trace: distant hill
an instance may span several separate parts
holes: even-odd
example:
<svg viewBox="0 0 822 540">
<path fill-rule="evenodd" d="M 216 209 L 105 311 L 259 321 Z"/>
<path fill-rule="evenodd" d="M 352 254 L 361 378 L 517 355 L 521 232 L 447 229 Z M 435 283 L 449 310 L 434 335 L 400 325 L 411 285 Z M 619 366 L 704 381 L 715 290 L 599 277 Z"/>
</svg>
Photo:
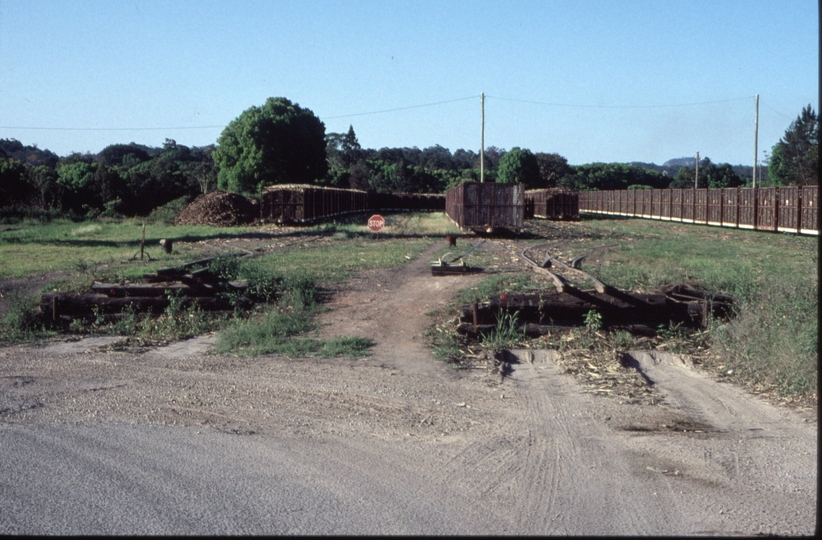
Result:
<svg viewBox="0 0 822 540">
<path fill-rule="evenodd" d="M 0 139 L 0 156 L 6 159 L 10 158 L 15 161 L 32 165 L 46 165 L 53 168 L 57 163 L 60 157 L 48 150 L 42 150 L 34 146 L 24 145 L 15 139 Z"/>
<path fill-rule="evenodd" d="M 680 158 L 676 158 L 667 161 L 661 166 L 667 168 L 691 167 L 695 166 L 696 161 L 696 157 L 684 157 Z"/>
</svg>

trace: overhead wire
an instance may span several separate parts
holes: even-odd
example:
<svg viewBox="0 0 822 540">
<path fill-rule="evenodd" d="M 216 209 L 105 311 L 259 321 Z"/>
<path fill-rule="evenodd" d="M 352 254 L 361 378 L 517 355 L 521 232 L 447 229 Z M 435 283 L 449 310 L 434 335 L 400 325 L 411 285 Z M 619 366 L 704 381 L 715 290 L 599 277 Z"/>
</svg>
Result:
<svg viewBox="0 0 822 540">
<path fill-rule="evenodd" d="M 614 109 L 668 108 L 675 107 L 687 107 L 723 103 L 753 99 L 755 96 L 750 96 L 720 100 L 686 103 L 647 105 L 595 105 L 549 102 L 519 99 L 496 96 L 486 95 L 487 98 L 505 101 L 560 107 Z M 0 126 L 0 129 L 36 130 L 53 131 L 145 131 L 215 129 L 223 129 L 225 125 L 207 125 L 203 126 L 148 127 L 45 127 L 21 126 Z M 363 112 L 321 117 L 328 120 L 380 114 L 436 106 L 451 103 L 476 99 L 481 96 L 475 95 L 465 97 L 422 104 Z M 765 104 L 769 109 L 783 117 L 787 117 Z"/>
<path fill-rule="evenodd" d="M 478 94 L 477 96 L 472 96 L 424 104 L 375 111 L 332 116 L 327 116 L 322 118 L 329 119 L 333 119 L 378 114 L 427 107 L 467 100 L 479 98 Z"/>
<path fill-rule="evenodd" d="M 720 100 L 701 102 L 670 104 L 648 105 L 595 105 L 573 104 L 535 101 L 517 99 L 486 95 L 486 98 L 499 99 L 497 100 L 534 104 L 550 106 L 584 108 L 605 108 L 626 109 L 649 108 L 664 108 L 694 106 L 739 101 L 754 99 L 755 96 L 750 96 Z"/>
</svg>

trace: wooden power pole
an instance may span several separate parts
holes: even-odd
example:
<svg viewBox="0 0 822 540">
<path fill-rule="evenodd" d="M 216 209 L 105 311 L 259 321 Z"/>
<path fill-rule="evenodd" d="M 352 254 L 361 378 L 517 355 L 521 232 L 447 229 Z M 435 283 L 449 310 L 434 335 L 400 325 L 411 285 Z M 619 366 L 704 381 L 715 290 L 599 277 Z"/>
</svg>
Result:
<svg viewBox="0 0 822 540">
<path fill-rule="evenodd" d="M 752 187 L 756 189 L 757 169 L 757 164 L 758 142 L 758 127 L 759 105 L 759 94 L 757 94 L 755 100 L 755 133 L 754 152 L 753 175 L 753 182 Z"/>
<path fill-rule="evenodd" d="M 480 182 L 484 184 L 484 118 L 485 120 L 484 112 L 484 91 L 481 95 L 481 140 L 480 163 Z"/>
<path fill-rule="evenodd" d="M 697 152 L 696 155 L 695 179 L 694 190 L 698 189 L 698 179 L 699 159 L 699 152 Z"/>
</svg>

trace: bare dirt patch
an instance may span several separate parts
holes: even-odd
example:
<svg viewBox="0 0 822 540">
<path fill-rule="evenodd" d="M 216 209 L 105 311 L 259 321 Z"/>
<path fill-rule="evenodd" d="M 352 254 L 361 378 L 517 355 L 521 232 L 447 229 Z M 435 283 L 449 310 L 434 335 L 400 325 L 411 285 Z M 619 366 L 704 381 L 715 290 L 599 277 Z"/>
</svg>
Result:
<svg viewBox="0 0 822 540">
<path fill-rule="evenodd" d="M 770 405 L 730 385 L 717 383 L 695 370 L 686 358 L 654 353 L 630 353 L 661 399 L 656 405 L 622 402 L 592 393 L 564 371 L 552 351 L 513 351 L 516 360 L 505 377 L 490 376 L 486 369 L 456 370 L 434 359 L 421 334 L 432 320 L 425 314 L 444 306 L 458 290 L 481 280 L 481 275 L 431 277 L 428 262 L 437 245 L 401 268 L 363 271 L 337 289 L 320 320 L 319 336 L 360 335 L 376 342 L 372 356 L 353 359 L 325 359 L 267 356 L 244 358 L 205 353 L 209 337 L 163 349 L 123 349 L 115 343 L 78 342 L 68 348 L 0 347 L 0 424 L 104 423 L 182 426 L 241 437 L 286 438 L 298 448 L 324 448 L 329 464 L 361 459 L 363 474 L 379 477 L 388 485 L 397 472 L 420 480 L 414 499 L 435 505 L 444 493 L 470 516 L 474 531 L 523 534 L 812 534 L 816 518 L 817 432 L 815 416 Z M 502 268 L 516 268 L 516 251 L 488 241 Z"/>
</svg>

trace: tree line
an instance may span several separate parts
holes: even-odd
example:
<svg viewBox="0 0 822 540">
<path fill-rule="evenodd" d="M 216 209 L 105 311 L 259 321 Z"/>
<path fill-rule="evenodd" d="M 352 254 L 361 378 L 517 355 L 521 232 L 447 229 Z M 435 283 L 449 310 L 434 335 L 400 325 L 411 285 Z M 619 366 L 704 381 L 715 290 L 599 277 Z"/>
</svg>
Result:
<svg viewBox="0 0 822 540">
<path fill-rule="evenodd" d="M 416 147 L 368 149 L 361 146 L 352 125 L 346 133 L 326 133 L 324 125 L 311 111 L 285 98 L 269 98 L 263 106 L 249 108 L 223 130 L 215 145 L 187 147 L 167 138 L 162 147 L 151 147 L 134 143 L 109 145 L 97 154 L 74 153 L 64 157 L 9 139 L 0 139 L 0 216 L 63 215 L 79 219 L 100 216 L 129 216 L 146 215 L 156 208 L 176 200 L 189 201 L 199 195 L 216 189 L 256 196 L 268 184 L 306 183 L 376 192 L 441 193 L 465 181 L 480 181 L 480 155 L 476 151 L 460 149 L 453 152 L 439 145 L 421 149 Z M 642 163 L 593 163 L 574 166 L 558 153 L 535 152 L 518 146 L 507 150 L 491 146 L 484 150 L 485 181 L 524 184 L 529 189 L 564 188 L 576 191 L 694 187 L 737 187 L 751 184 L 752 168 L 725 163 L 715 164 L 707 157 L 699 161 L 698 179 L 694 163 L 678 159 L 661 165 Z M 816 113 L 808 105 L 773 148 L 760 185 L 794 185 L 817 184 L 818 128 Z"/>
</svg>

